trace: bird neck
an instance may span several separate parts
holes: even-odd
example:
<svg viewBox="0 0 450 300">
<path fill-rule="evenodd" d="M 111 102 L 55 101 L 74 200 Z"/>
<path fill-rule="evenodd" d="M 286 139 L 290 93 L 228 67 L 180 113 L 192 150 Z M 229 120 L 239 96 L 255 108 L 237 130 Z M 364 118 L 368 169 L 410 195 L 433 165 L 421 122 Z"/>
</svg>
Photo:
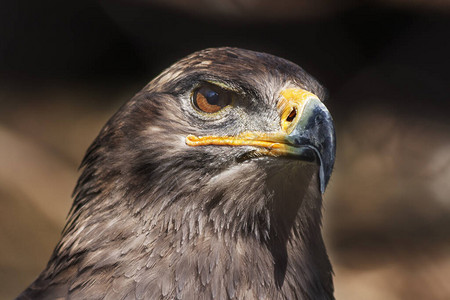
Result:
<svg viewBox="0 0 450 300">
<path fill-rule="evenodd" d="M 71 217 L 78 221 L 69 225 L 42 278 L 66 278 L 75 265 L 78 270 L 77 277 L 95 280 L 97 286 L 110 286 L 111 278 L 119 278 L 124 281 L 121 285 L 124 290 L 134 288 L 148 298 L 188 298 L 190 291 L 202 290 L 208 298 L 318 299 L 333 299 L 332 272 L 321 234 L 321 210 L 322 200 L 314 170 L 309 173 L 295 174 L 296 183 L 278 176 L 268 178 L 250 169 L 248 175 L 244 171 L 239 181 L 249 178 L 256 183 L 244 189 L 233 182 L 219 181 L 221 185 L 214 186 L 213 178 L 208 183 L 208 188 L 198 191 L 192 196 L 193 190 L 184 193 L 157 195 L 151 203 L 133 198 L 117 189 L 114 193 L 98 195 L 88 201 Z M 97 291 L 84 287 L 83 292 L 91 296 Z M 94 212 L 90 206 L 99 208 Z"/>
</svg>

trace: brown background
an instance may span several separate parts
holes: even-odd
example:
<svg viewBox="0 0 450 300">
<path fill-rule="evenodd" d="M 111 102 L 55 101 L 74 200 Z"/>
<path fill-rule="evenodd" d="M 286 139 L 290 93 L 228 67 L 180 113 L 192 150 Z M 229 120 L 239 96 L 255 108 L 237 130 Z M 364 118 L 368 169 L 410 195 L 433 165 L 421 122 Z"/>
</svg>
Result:
<svg viewBox="0 0 450 300">
<path fill-rule="evenodd" d="M 316 77 L 328 88 L 330 95 L 327 105 L 334 116 L 337 129 L 338 145 L 336 168 L 325 197 L 324 233 L 334 267 L 337 299 L 450 299 L 450 104 L 450 8 L 446 1 L 364 1 L 357 5 L 352 1 L 266 1 L 262 0 L 194 1 L 42 1 L 18 0 L 0 2 L 0 299 L 12 299 L 33 280 L 45 265 L 58 239 L 71 203 L 70 195 L 78 175 L 77 168 L 87 147 L 112 113 L 165 67 L 193 51 L 212 46 L 235 46 L 272 53 L 296 62 Z"/>
</svg>

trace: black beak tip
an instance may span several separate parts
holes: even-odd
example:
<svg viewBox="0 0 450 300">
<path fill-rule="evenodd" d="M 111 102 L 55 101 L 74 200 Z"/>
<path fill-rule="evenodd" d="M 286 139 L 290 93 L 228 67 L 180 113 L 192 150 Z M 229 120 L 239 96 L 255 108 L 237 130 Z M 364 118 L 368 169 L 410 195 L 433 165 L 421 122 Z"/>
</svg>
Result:
<svg viewBox="0 0 450 300">
<path fill-rule="evenodd" d="M 289 136 L 292 143 L 298 147 L 307 147 L 313 149 L 318 159 L 320 166 L 319 174 L 320 184 L 320 191 L 323 194 L 329 181 L 333 170 L 336 152 L 336 138 L 333 120 L 329 112 L 321 101 L 316 98 L 308 103 L 303 112 L 301 119 Z"/>
</svg>

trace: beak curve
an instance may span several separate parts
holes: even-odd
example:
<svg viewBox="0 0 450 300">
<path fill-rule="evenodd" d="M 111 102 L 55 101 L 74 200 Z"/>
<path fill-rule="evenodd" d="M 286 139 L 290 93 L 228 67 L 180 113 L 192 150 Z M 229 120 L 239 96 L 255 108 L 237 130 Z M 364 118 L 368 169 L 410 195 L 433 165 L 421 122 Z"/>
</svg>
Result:
<svg viewBox="0 0 450 300">
<path fill-rule="evenodd" d="M 319 173 L 320 183 L 320 189 L 323 194 L 332 173 L 334 164 L 336 148 L 336 142 L 335 131 L 331 115 L 323 103 L 317 97 L 309 97 L 305 104 L 301 115 L 291 132 L 285 138 L 289 144 L 302 151 L 307 149 L 311 149 L 319 159 L 320 167 Z"/>
<path fill-rule="evenodd" d="M 295 88 L 282 91 L 278 109 L 281 116 L 281 131 L 277 132 L 244 132 L 238 135 L 232 136 L 200 136 L 188 135 L 185 141 L 188 146 L 205 146 L 209 145 L 220 146 L 251 146 L 258 149 L 245 154 L 240 160 L 263 156 L 285 156 L 292 157 L 304 161 L 319 161 L 320 169 L 319 168 L 320 190 L 323 194 L 332 173 L 335 158 L 336 144 L 335 131 L 331 115 L 323 103 L 313 94 L 307 91 Z"/>
</svg>

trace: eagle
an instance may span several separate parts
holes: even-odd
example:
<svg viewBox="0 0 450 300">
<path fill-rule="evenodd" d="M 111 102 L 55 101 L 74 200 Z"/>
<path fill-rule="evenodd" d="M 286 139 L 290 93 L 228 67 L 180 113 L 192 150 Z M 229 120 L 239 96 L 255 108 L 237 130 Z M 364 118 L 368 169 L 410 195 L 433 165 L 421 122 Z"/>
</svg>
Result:
<svg viewBox="0 0 450 300">
<path fill-rule="evenodd" d="M 335 132 L 332 118 L 323 101 L 327 92 L 315 79 L 294 63 L 272 55 L 237 48 L 221 47 L 195 52 L 166 69 L 119 109 L 106 124 L 87 151 L 81 165 L 81 173 L 73 193 L 73 202 L 62 236 L 45 269 L 31 285 L 19 295 L 20 299 L 333 299 L 333 273 L 321 233 L 322 197 L 332 172 L 335 156 Z"/>
</svg>

